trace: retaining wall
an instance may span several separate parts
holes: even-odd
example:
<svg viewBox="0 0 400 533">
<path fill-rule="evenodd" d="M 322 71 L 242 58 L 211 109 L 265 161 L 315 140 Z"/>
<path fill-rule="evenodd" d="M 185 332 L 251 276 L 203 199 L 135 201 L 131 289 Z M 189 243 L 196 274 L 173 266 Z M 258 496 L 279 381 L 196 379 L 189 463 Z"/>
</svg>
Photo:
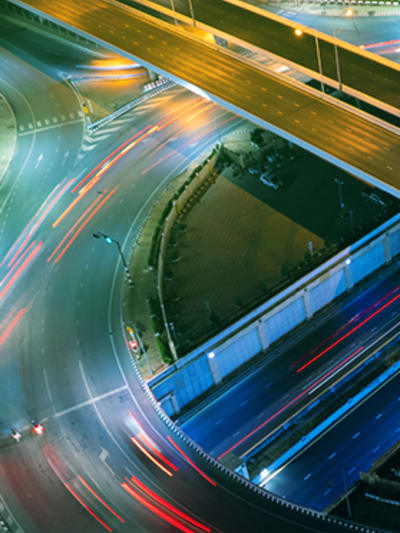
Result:
<svg viewBox="0 0 400 533">
<path fill-rule="evenodd" d="M 400 213 L 364 237 L 351 246 L 343 250 L 309 273 L 195 349 L 166 370 L 149 381 L 149 385 L 153 393 L 169 416 L 176 414 L 184 406 L 202 394 L 256 355 L 268 352 L 269 346 L 301 323 L 312 318 L 315 313 L 334 300 L 377 269 L 390 262 L 400 254 Z"/>
</svg>

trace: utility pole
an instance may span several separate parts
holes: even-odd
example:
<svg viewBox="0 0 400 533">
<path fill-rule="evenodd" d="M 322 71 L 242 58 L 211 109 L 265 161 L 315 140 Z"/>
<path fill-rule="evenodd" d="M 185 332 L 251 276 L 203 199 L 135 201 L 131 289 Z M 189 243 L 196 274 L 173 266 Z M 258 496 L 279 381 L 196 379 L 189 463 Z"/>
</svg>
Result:
<svg viewBox="0 0 400 533">
<path fill-rule="evenodd" d="M 116 244 L 117 248 L 125 273 L 126 278 L 130 287 L 134 288 L 135 285 L 130 275 L 129 269 L 119 241 L 99 231 L 100 232 L 92 233 L 93 237 L 97 239 L 102 238 L 109 244 Z"/>
<path fill-rule="evenodd" d="M 315 41 L 317 57 L 318 65 L 321 81 L 321 89 L 324 94 L 325 92 L 325 88 L 323 80 L 322 70 L 322 66 L 320 50 L 319 43 L 316 31 L 315 32 Z"/>
</svg>

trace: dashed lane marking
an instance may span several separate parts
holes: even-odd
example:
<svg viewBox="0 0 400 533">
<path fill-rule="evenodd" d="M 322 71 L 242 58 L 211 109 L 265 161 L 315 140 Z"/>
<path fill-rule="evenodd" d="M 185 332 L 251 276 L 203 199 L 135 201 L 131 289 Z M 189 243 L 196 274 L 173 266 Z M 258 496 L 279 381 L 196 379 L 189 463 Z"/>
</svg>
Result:
<svg viewBox="0 0 400 533">
<path fill-rule="evenodd" d="M 80 403 L 76 405 L 66 409 L 58 412 L 54 414 L 54 417 L 58 418 L 72 412 L 93 404 L 103 399 L 120 393 L 129 387 L 125 385 L 108 392 L 98 396 L 93 397 L 90 399 Z"/>
</svg>

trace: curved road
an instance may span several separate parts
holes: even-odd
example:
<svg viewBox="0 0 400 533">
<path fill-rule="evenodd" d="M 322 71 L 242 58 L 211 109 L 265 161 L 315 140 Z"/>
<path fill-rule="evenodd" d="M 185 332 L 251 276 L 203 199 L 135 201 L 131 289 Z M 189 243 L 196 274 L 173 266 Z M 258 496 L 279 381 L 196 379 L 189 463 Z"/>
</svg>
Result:
<svg viewBox="0 0 400 533">
<path fill-rule="evenodd" d="M 31 67 L 19 57 L 8 56 L 10 97 L 20 126 L 28 121 L 27 130 L 20 131 L 18 154 L 3 186 L 0 280 L 1 427 L 0 456 L 1 493 L 26 533 L 122 531 L 223 531 L 236 532 L 273 530 L 282 532 L 341 531 L 340 524 L 319 519 L 311 512 L 297 513 L 295 508 L 253 492 L 218 468 L 213 468 L 162 420 L 132 364 L 122 333 L 121 315 L 122 275 L 114 250 L 91 236 L 100 229 L 129 244 L 154 191 L 217 139 L 211 125 L 211 103 L 179 89 L 161 96 L 123 121 L 88 156 L 78 159 L 83 133 L 82 117 L 75 96 L 59 79 L 56 73 L 40 72 L 39 63 Z M 28 427 L 32 417 L 45 423 L 45 435 L 35 437 Z M 18 426 L 24 439 L 17 444 L 6 434 L 10 426 Z M 89 173 L 125 141 L 124 150 Z M 169 146 L 172 137 L 179 140 L 173 151 Z M 73 113 L 68 125 L 61 115 Z M 52 123 L 58 112 L 63 125 Z M 230 117 L 219 111 L 221 124 Z M 224 126 L 225 131 L 239 121 L 233 120 Z M 131 229 L 126 213 L 134 219 Z"/>
</svg>

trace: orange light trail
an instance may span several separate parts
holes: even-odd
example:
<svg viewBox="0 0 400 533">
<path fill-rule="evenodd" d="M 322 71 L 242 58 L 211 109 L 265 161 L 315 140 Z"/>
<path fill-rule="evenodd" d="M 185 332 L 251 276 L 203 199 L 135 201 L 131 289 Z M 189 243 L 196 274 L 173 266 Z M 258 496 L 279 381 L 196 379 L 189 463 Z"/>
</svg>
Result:
<svg viewBox="0 0 400 533">
<path fill-rule="evenodd" d="M 83 220 L 87 213 L 89 213 L 94 206 L 101 201 L 101 197 L 99 195 L 89 206 L 73 225 L 64 237 L 60 242 L 52 253 L 47 260 L 47 262 L 51 261 L 54 256 L 61 247 L 68 237 L 82 220 Z"/>
<path fill-rule="evenodd" d="M 91 180 L 78 191 L 78 195 L 53 224 L 54 229 L 85 195 L 90 190 L 96 185 L 103 175 L 109 168 L 115 164 L 128 152 L 132 149 L 140 142 L 149 135 L 155 131 L 156 131 L 157 127 L 153 127 L 132 142 L 117 154 L 113 159 L 109 159 L 105 164 L 95 175 Z"/>
<path fill-rule="evenodd" d="M 125 520 L 121 517 L 103 500 L 88 484 L 79 474 L 78 478 L 82 483 L 89 491 L 89 492 L 97 498 L 111 513 L 123 523 L 125 523 Z"/>
<path fill-rule="evenodd" d="M 143 454 L 147 456 L 156 466 L 169 476 L 171 477 L 174 475 L 166 468 L 156 459 L 146 450 L 142 444 L 138 442 L 138 441 L 135 437 L 131 437 L 132 442 L 141 450 Z"/>
<path fill-rule="evenodd" d="M 171 468 L 175 471 L 179 470 L 177 466 L 170 461 L 157 449 L 147 437 L 147 436 L 142 433 L 138 433 L 138 437 L 157 457 L 163 461 Z"/>
<path fill-rule="evenodd" d="M 167 522 L 185 533 L 195 533 L 194 530 L 188 528 L 182 523 L 160 509 L 144 498 L 131 487 L 126 483 L 122 483 L 121 485 L 124 489 L 127 492 L 138 501 L 155 514 Z"/>
<path fill-rule="evenodd" d="M 102 521 L 89 507 L 80 497 L 70 486 L 67 482 L 64 482 L 64 484 L 68 490 L 84 508 L 102 525 L 107 531 L 111 532 L 112 530 L 109 526 Z"/>
<path fill-rule="evenodd" d="M 153 151 L 149 150 L 149 152 L 151 151 L 151 156 L 154 157 L 154 155 L 164 147 L 166 146 L 170 139 L 167 139 L 166 141 L 162 143 L 154 150 Z M 205 112 L 207 108 L 208 107 L 213 104 L 210 104 L 204 108 L 197 111 L 191 115 L 187 118 L 188 121 L 192 120 L 197 114 Z M 183 127 L 174 132 L 173 137 L 174 135 L 174 137 L 187 130 L 187 126 L 183 126 Z M 197 107 L 199 104 L 195 105 L 197 106 L 191 106 L 193 109 L 193 107 Z M 163 126 L 158 129 L 162 130 L 161 129 L 166 126 Z M 204 102 L 200 102 L 200 104 L 204 104 Z M 187 113 L 187 109 L 185 112 Z"/>
<path fill-rule="evenodd" d="M 149 496 L 159 504 L 178 516 L 183 519 L 190 523 L 196 527 L 208 533 L 210 533 L 211 529 L 200 522 L 191 517 L 168 502 L 155 493 L 134 476 L 132 476 L 131 481 L 145 493 Z"/>
<path fill-rule="evenodd" d="M 32 261 L 39 251 L 44 242 L 40 241 L 36 246 L 29 254 L 22 263 L 7 283 L 3 289 L 0 293 L 0 299 L 5 295 L 8 290 L 22 273 L 31 261 Z"/>
<path fill-rule="evenodd" d="M 11 333 L 20 320 L 23 315 L 26 311 L 26 309 L 22 308 L 12 320 L 3 333 L 0 337 L 0 346 L 4 341 Z"/>
<path fill-rule="evenodd" d="M 175 448 L 186 460 L 201 476 L 214 486 L 216 486 L 217 485 L 215 481 L 210 478 L 196 465 L 174 441 L 168 434 L 167 438 L 170 442 Z"/>
<path fill-rule="evenodd" d="M 75 186 L 71 191 L 73 193 L 77 191 L 81 186 L 86 181 L 99 169 L 114 155 L 121 149 L 134 139 L 143 133 L 151 127 L 151 125 L 148 125 L 123 143 L 123 144 L 118 147 L 112 152 L 104 159 L 93 169 L 77 184 Z"/>
<path fill-rule="evenodd" d="M 45 218 L 50 210 L 55 204 L 61 196 L 73 182 L 73 178 L 62 188 L 46 208 L 46 205 L 65 180 L 63 180 L 60 184 L 56 186 L 46 199 L 27 225 L 21 233 L 0 264 L 0 267 L 5 262 L 23 237 L 28 230 L 28 233 L 19 247 L 17 251 L 8 263 L 8 267 L 10 268 L 26 244 L 29 239 Z M 41 216 L 40 214 L 43 209 L 44 211 Z M 36 217 L 39 219 L 35 222 Z"/>
<path fill-rule="evenodd" d="M 157 123 L 159 130 L 166 127 L 175 121 L 181 116 L 197 106 L 205 104 L 207 101 L 202 98 L 203 97 L 198 97 L 189 107 L 184 103 L 176 109 L 184 108 L 181 112 L 177 113 L 177 110 L 172 111 L 170 114 L 172 115 L 171 118 L 165 117 Z"/>
<path fill-rule="evenodd" d="M 88 217 L 78 229 L 68 243 L 60 253 L 55 260 L 55 264 L 59 261 L 75 240 L 80 233 L 93 217 L 99 210 L 117 190 L 119 185 L 112 190 L 92 212 Z"/>
<path fill-rule="evenodd" d="M 152 169 L 157 166 L 161 163 L 175 154 L 177 154 L 179 150 L 192 143 L 197 140 L 201 139 L 201 136 L 196 136 L 198 137 L 191 138 L 180 146 L 179 148 L 171 150 L 169 153 L 164 156 L 144 170 L 140 173 L 143 175 L 150 171 Z M 230 117 L 225 121 L 220 124 L 220 126 L 221 126 L 235 119 L 237 117 Z M 216 130 L 216 127 L 209 129 L 209 132 Z"/>
</svg>

